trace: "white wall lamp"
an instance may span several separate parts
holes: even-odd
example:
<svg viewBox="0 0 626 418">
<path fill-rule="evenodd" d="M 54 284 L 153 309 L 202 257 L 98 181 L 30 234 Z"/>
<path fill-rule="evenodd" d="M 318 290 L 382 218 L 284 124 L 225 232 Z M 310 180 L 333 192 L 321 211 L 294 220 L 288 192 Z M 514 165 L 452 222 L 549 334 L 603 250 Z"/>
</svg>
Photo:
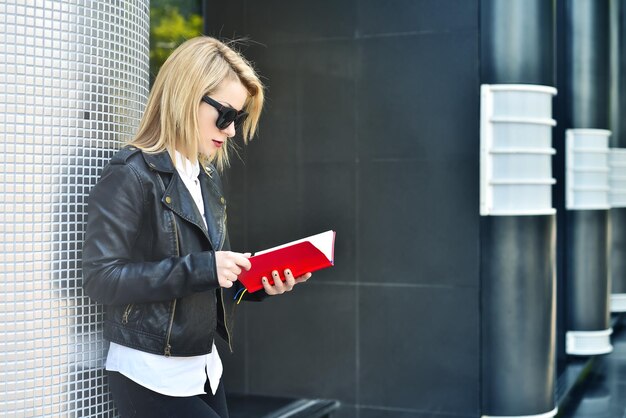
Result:
<svg viewBox="0 0 626 418">
<path fill-rule="evenodd" d="M 609 170 L 610 206 L 613 208 L 626 208 L 626 148 L 610 148 L 609 155 Z"/>
<path fill-rule="evenodd" d="M 480 212 L 481 216 L 548 215 L 553 214 L 557 211 L 552 207 L 552 187 L 556 182 L 552 175 L 552 157 L 555 153 L 552 143 L 552 129 L 557 123 L 552 117 L 552 97 L 558 92 L 554 87 L 516 84 L 512 85 L 481 85 L 481 137 L 480 160 Z"/>
<path fill-rule="evenodd" d="M 620 148 L 610 148 L 609 153 L 609 180 L 610 196 L 609 194 L 610 206 L 613 208 L 626 208 L 626 149 Z M 626 293 L 612 293 L 610 306 L 611 312 L 626 312 Z"/>
<path fill-rule="evenodd" d="M 570 210 L 595 210 L 610 209 L 609 192 L 609 151 L 608 144 L 611 131 L 599 129 L 567 129 L 566 134 L 566 208 Z"/>
</svg>

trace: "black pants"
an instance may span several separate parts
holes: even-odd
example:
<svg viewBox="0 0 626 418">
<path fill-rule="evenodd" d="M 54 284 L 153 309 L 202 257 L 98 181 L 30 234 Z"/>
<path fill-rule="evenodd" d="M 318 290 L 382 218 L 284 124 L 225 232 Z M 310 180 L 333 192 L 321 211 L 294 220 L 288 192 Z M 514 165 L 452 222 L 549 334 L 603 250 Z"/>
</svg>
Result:
<svg viewBox="0 0 626 418">
<path fill-rule="evenodd" d="M 175 397 L 159 394 L 140 385 L 118 372 L 107 371 L 110 391 L 121 418 L 182 418 L 186 417 L 225 418 L 229 418 L 223 384 L 221 381 L 216 392 L 213 396 L 207 381 L 205 388 L 208 394 L 186 397 Z"/>
</svg>

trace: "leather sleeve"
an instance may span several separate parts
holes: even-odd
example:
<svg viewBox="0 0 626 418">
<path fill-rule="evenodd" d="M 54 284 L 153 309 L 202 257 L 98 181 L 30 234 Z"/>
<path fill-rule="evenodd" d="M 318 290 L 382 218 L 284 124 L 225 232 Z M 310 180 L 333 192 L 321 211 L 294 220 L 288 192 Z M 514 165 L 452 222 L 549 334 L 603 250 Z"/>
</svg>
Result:
<svg viewBox="0 0 626 418">
<path fill-rule="evenodd" d="M 149 217 L 148 201 L 140 175 L 131 165 L 119 164 L 111 164 L 106 167 L 100 180 L 92 190 L 89 198 L 87 227 L 83 251 L 83 287 L 87 295 L 101 303 L 110 305 L 164 301 L 182 297 L 193 293 L 219 288 L 217 277 L 214 252 L 208 251 L 169 257 L 156 261 L 138 261 L 132 258 L 137 246 L 152 244 L 138 241 L 142 228 L 151 228 L 143 224 Z"/>
<path fill-rule="evenodd" d="M 260 290 L 253 293 L 246 292 L 243 296 L 242 300 L 247 301 L 253 301 L 257 302 L 265 300 L 269 296 L 264 290 Z M 224 289 L 225 293 L 229 299 L 237 300 L 237 296 L 244 286 L 238 281 L 234 282 L 234 286 L 228 289 Z M 222 249 L 226 251 L 231 251 L 231 245 L 229 236 L 227 228 L 225 240 Z"/>
</svg>

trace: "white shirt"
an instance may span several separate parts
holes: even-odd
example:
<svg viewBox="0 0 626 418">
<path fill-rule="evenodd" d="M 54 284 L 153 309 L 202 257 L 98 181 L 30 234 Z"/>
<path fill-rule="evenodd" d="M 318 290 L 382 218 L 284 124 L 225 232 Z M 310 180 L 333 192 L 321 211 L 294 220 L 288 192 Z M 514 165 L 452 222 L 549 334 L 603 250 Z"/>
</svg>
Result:
<svg viewBox="0 0 626 418">
<path fill-rule="evenodd" d="M 205 383 L 208 377 L 211 390 L 215 394 L 223 372 L 223 366 L 214 343 L 210 354 L 188 357 L 169 357 L 148 353 L 111 342 L 106 361 L 106 369 L 120 373 L 137 383 L 151 390 L 165 395 L 178 397 L 193 396 L 206 393 L 204 389 Z M 198 162 L 193 163 L 176 151 L 176 168 L 183 182 L 189 191 L 206 225 L 206 221 L 202 194 L 198 178 L 200 168 Z"/>
</svg>

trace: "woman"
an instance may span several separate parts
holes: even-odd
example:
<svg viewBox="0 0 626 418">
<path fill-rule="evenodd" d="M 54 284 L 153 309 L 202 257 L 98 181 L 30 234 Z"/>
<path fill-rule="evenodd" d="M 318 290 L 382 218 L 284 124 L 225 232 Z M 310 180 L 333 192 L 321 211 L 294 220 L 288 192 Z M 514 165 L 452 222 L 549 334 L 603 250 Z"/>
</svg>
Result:
<svg viewBox="0 0 626 418">
<path fill-rule="evenodd" d="M 83 288 L 91 298 L 107 306 L 103 335 L 111 342 L 106 362 L 111 393 L 122 417 L 228 417 L 222 380 L 222 364 L 214 343 L 216 333 L 231 345 L 233 296 L 240 286 L 236 279 L 243 269 L 250 269 L 249 254 L 231 252 L 226 227 L 226 207 L 218 172 L 228 164 L 228 149 L 238 127 L 246 143 L 255 133 L 263 103 L 263 86 L 252 68 L 241 55 L 216 39 L 201 36 L 186 42 L 176 49 L 162 67 L 156 79 L 136 136 L 130 144 L 119 151 L 105 168 L 89 199 L 88 222 L 83 253 Z M 306 281 L 310 273 L 295 279 L 289 270 L 284 270 L 285 283 L 278 279 L 272 285 L 263 277 L 265 295 L 273 295 L 292 290 L 295 284 Z M 246 298 L 258 300 L 262 298 L 255 293 Z"/>
</svg>

